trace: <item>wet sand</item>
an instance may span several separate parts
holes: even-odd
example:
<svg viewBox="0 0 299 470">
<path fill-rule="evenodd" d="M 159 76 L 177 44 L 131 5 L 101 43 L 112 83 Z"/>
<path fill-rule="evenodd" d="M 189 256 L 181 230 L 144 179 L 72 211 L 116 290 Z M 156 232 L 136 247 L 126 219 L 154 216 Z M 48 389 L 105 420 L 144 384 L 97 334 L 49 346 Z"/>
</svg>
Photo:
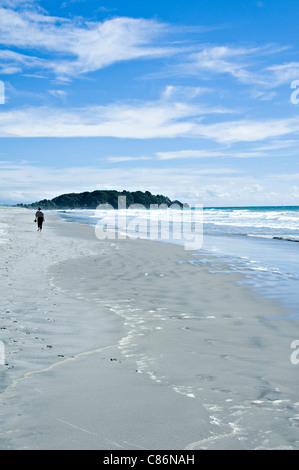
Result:
<svg viewBox="0 0 299 470">
<path fill-rule="evenodd" d="M 1 288 L 0 339 L 5 347 L 5 364 L 0 365 L 0 449 L 107 449 L 111 450 L 166 449 L 299 449 L 299 408 L 298 385 L 299 366 L 291 363 L 291 342 L 298 339 L 294 322 L 268 321 L 268 317 L 280 317 L 287 313 L 283 305 L 262 297 L 242 284 L 243 276 L 215 258 L 199 252 L 185 251 L 183 247 L 143 240 L 98 240 L 92 227 L 63 221 L 54 213 L 46 212 L 46 222 L 42 233 L 37 232 L 32 211 L 17 209 L 0 209 L 0 222 L 5 224 L 1 233 Z"/>
</svg>

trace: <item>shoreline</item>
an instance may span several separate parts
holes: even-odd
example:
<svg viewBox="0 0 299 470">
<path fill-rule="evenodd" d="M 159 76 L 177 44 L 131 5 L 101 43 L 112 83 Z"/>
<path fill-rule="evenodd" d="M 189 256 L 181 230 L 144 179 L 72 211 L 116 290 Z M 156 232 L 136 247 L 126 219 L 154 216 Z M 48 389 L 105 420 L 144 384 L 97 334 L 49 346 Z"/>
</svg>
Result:
<svg viewBox="0 0 299 470">
<path fill-rule="evenodd" d="M 294 320 L 298 319 L 297 308 L 299 300 L 296 283 L 299 279 L 299 272 L 295 262 L 298 253 L 295 246 L 277 244 L 278 237 L 259 234 L 235 234 L 223 232 L 216 234 L 206 227 L 204 222 L 203 227 L 202 248 L 193 250 L 223 262 L 223 266 L 219 268 L 222 272 L 228 265 L 230 270 L 234 270 L 241 273 L 246 284 L 260 295 L 267 298 L 271 298 L 283 303 L 289 314 L 279 319 Z M 58 211 L 59 216 L 66 222 L 74 222 L 91 226 L 95 228 L 97 224 L 97 218 L 84 215 L 88 212 L 94 213 L 94 210 L 75 210 L 76 216 L 72 217 L 72 211 Z M 185 246 L 185 241 L 181 234 L 175 239 L 160 240 L 150 236 L 143 236 L 142 229 L 139 238 L 150 241 L 181 246 Z M 116 233 L 116 239 L 124 235 Z M 279 240 L 290 240 L 284 237 Z M 200 263 L 204 262 L 201 257 Z M 150 225 L 150 230 L 154 229 Z M 198 261 L 194 260 L 194 265 Z"/>
<path fill-rule="evenodd" d="M 29 210 L 14 212 L 5 209 L 5 222 L 9 227 L 0 248 L 4 262 L 1 277 L 3 305 L 1 319 L 1 339 L 5 344 L 7 365 L 0 369 L 1 387 L 0 404 L 2 449 L 209 449 L 298 448 L 299 397 L 296 393 L 296 367 L 290 363 L 290 343 L 296 339 L 289 321 L 278 325 L 266 320 L 267 315 L 278 316 L 286 312 L 279 302 L 264 298 L 240 283 L 244 278 L 241 274 L 232 272 L 211 255 L 201 264 L 202 254 L 184 251 L 183 247 L 144 240 L 97 240 L 92 227 L 71 222 L 66 224 L 55 214 L 46 213 L 46 222 L 42 233 L 37 235 Z M 199 267 L 192 264 L 195 259 L 199 261 Z M 217 272 L 211 272 L 217 264 Z"/>
</svg>

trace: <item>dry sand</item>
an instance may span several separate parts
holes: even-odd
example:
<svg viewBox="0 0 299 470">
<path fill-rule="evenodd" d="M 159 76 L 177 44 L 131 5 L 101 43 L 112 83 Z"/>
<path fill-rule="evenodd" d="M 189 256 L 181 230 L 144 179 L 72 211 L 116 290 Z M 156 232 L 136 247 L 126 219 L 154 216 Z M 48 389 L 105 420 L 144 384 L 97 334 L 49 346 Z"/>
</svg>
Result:
<svg viewBox="0 0 299 470">
<path fill-rule="evenodd" d="M 19 209 L 0 209 L 1 292 L 0 339 L 5 347 L 5 365 L 0 365 L 0 449 L 98 449 L 121 450 L 156 449 L 299 449 L 299 411 L 298 382 L 299 366 L 292 365 L 290 343 L 297 339 L 293 322 L 270 321 L 266 318 L 284 315 L 284 306 L 263 298 L 240 283 L 242 276 L 211 256 L 197 252 L 184 251 L 183 247 L 142 240 L 97 240 L 93 227 L 64 222 L 54 213 L 46 213 L 46 222 L 42 234 L 36 231 L 33 212 Z"/>
</svg>

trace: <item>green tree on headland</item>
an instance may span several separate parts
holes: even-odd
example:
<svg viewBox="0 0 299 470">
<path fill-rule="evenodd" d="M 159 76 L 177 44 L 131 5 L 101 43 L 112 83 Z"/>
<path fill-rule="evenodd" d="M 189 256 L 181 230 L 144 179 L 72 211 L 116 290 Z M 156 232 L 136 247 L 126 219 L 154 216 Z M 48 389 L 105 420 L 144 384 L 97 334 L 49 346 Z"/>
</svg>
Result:
<svg viewBox="0 0 299 470">
<path fill-rule="evenodd" d="M 159 205 L 164 204 L 168 207 L 174 204 L 176 204 L 183 208 L 183 204 L 179 200 L 171 201 L 168 197 L 161 195 L 154 195 L 147 191 L 144 192 L 140 191 L 129 192 L 131 191 L 101 190 L 96 190 L 92 192 L 74 193 L 64 194 L 56 197 L 51 200 L 46 199 L 30 204 L 18 204 L 17 207 L 22 207 L 35 209 L 39 207 L 50 210 L 87 209 L 96 209 L 99 204 L 108 204 L 117 210 L 118 206 L 118 197 L 122 196 L 126 198 L 126 206 L 128 207 L 134 204 L 140 204 L 147 208 L 154 204 Z"/>
</svg>

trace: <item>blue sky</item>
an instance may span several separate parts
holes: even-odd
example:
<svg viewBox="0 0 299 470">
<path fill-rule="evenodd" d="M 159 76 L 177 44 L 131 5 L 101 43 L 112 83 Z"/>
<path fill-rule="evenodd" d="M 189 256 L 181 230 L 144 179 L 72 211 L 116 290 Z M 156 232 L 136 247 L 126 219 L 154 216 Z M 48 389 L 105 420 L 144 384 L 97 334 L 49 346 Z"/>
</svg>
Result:
<svg viewBox="0 0 299 470">
<path fill-rule="evenodd" d="M 299 5 L 298 0 L 183 0 L 140 2 L 128 0 L 0 0 L 0 139 L 0 203 L 31 202 L 69 192 L 91 191 L 96 189 L 147 190 L 194 204 L 209 206 L 276 205 L 299 205 L 298 145 L 299 141 L 299 47 L 298 25 Z"/>
</svg>

